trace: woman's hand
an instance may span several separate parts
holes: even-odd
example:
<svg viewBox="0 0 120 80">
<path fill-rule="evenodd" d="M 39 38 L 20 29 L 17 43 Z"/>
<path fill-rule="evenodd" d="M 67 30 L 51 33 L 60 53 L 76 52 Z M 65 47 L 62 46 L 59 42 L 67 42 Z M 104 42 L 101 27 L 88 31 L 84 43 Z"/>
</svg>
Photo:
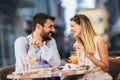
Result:
<svg viewBox="0 0 120 80">
<path fill-rule="evenodd" d="M 39 47 L 43 46 L 43 42 L 39 39 L 35 38 L 32 38 L 29 42 L 30 45 L 40 46 Z"/>
<path fill-rule="evenodd" d="M 84 52 L 84 46 L 81 44 L 80 43 L 76 43 L 76 50 L 82 52 Z"/>
<path fill-rule="evenodd" d="M 95 57 L 89 53 L 85 53 L 88 58 L 92 57 L 90 56 Z"/>
</svg>

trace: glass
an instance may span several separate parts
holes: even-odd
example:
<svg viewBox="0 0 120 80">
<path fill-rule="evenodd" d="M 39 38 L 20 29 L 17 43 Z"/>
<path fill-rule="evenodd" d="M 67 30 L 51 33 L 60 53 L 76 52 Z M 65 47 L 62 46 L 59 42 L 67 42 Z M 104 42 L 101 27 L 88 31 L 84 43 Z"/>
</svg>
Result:
<svg viewBox="0 0 120 80">
<path fill-rule="evenodd" d="M 31 70 L 35 68 L 36 58 L 37 57 L 35 49 L 30 49 L 29 51 L 28 49 L 28 53 L 27 57 L 29 64 L 29 70 Z"/>
<path fill-rule="evenodd" d="M 78 60 L 77 55 L 75 51 L 70 51 L 70 57 L 69 58 L 72 63 L 77 64 L 78 62 Z"/>
<path fill-rule="evenodd" d="M 22 56 L 21 59 L 22 57 L 22 64 L 23 62 L 22 67 L 23 68 L 22 71 L 23 69 L 22 73 L 25 74 L 29 72 L 29 63 L 26 56 Z"/>
<path fill-rule="evenodd" d="M 70 56 L 77 56 L 76 51 L 70 51 Z"/>
<path fill-rule="evenodd" d="M 76 51 L 76 52 L 78 59 L 78 64 L 81 70 L 85 70 L 86 68 L 85 59 L 86 61 L 85 53 L 84 52 Z"/>
</svg>

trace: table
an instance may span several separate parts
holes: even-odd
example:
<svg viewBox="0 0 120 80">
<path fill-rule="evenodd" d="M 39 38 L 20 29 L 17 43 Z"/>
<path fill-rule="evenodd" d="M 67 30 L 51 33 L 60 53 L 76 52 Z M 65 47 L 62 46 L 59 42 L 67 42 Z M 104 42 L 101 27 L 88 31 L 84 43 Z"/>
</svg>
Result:
<svg viewBox="0 0 120 80">
<path fill-rule="evenodd" d="M 21 74 L 11 74 L 7 75 L 8 80 L 9 79 L 12 79 L 17 80 L 15 79 L 20 80 L 25 79 L 23 80 L 30 79 L 34 79 L 38 78 L 36 79 L 40 78 L 38 79 L 49 78 L 60 77 L 61 80 L 63 80 L 65 77 L 74 75 L 75 76 L 84 77 L 82 76 L 86 73 L 93 72 L 100 70 L 100 68 L 99 67 L 95 67 L 97 68 L 93 68 L 88 70 L 80 70 L 76 69 L 72 70 L 58 70 L 60 69 L 56 70 L 51 70 L 47 69 L 36 71 L 31 73 Z"/>
<path fill-rule="evenodd" d="M 82 76 L 87 72 L 89 71 L 85 70 L 63 70 L 65 71 L 59 70 L 55 70 L 57 71 L 40 71 L 28 74 L 11 74 L 7 75 L 7 78 L 10 79 L 17 79 L 17 80 L 21 79 L 19 80 L 24 79 L 30 79 L 41 78 L 45 78 L 58 77 L 62 78 L 62 79 L 67 76 L 73 75 L 77 75 Z"/>
</svg>

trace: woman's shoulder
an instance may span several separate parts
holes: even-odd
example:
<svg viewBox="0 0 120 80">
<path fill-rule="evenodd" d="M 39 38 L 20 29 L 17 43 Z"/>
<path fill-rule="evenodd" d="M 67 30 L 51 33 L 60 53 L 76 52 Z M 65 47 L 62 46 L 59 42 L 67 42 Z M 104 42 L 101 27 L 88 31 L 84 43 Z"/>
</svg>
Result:
<svg viewBox="0 0 120 80">
<path fill-rule="evenodd" d="M 103 37 L 101 36 L 95 36 L 96 42 L 99 44 L 105 43 L 105 41 Z"/>
</svg>

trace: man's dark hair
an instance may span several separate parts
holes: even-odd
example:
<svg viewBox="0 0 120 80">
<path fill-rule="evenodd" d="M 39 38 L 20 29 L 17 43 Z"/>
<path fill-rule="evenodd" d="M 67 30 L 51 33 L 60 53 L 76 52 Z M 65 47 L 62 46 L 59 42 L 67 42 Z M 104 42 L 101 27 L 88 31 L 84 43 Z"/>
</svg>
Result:
<svg viewBox="0 0 120 80">
<path fill-rule="evenodd" d="M 55 20 L 55 17 L 49 15 L 44 13 L 37 13 L 34 17 L 33 15 L 32 22 L 32 31 L 36 30 L 35 29 L 35 27 L 37 23 L 43 26 L 44 26 L 44 22 L 45 23 L 47 19 L 49 19 L 53 21 Z"/>
</svg>

